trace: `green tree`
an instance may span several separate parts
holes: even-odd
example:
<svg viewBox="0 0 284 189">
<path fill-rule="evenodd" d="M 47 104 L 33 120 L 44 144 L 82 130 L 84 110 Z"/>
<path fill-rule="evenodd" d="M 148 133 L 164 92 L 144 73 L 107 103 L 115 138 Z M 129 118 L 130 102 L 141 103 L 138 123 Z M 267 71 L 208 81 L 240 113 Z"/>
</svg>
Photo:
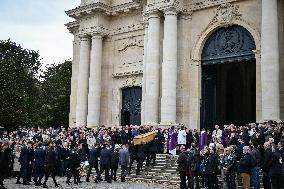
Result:
<svg viewBox="0 0 284 189">
<path fill-rule="evenodd" d="M 6 127 L 4 128 L 12 129 L 19 126 L 25 126 L 29 127 L 34 126 L 34 124 L 38 119 L 38 109 L 39 85 L 40 84 L 37 78 L 37 75 L 39 71 L 41 66 L 40 57 L 38 52 L 32 50 L 24 49 L 19 45 L 9 40 L 0 40 L 0 125 Z"/>
<path fill-rule="evenodd" d="M 42 105 L 40 113 L 40 118 L 42 122 L 42 126 L 46 127 L 50 127 L 69 126 L 69 117 L 71 85 L 71 79 L 72 65 L 71 61 L 65 61 L 64 63 L 57 65 L 52 65 L 47 67 L 43 75 L 43 80 L 41 84 L 41 103 Z"/>
</svg>

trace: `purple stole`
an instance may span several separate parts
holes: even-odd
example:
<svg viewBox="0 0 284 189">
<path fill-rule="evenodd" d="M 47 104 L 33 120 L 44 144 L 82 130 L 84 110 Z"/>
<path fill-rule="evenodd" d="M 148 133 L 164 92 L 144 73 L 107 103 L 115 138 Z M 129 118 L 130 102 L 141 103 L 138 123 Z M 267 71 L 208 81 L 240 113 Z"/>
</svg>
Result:
<svg viewBox="0 0 284 189">
<path fill-rule="evenodd" d="M 200 150 L 203 150 L 204 148 L 208 143 L 208 135 L 206 131 L 203 132 L 202 131 L 199 139 L 199 146 Z"/>
<path fill-rule="evenodd" d="M 168 135 L 168 149 L 171 150 L 175 149 L 176 148 L 177 140 L 177 133 L 173 130 L 170 129 Z"/>
</svg>

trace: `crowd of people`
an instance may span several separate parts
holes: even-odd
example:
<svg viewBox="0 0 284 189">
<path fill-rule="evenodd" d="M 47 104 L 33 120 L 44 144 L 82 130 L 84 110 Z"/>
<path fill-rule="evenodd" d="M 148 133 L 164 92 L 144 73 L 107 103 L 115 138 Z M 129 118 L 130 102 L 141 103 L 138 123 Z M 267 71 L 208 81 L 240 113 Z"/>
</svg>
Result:
<svg viewBox="0 0 284 189">
<path fill-rule="evenodd" d="M 178 165 L 177 172 L 180 176 L 180 189 L 207 188 L 211 189 L 220 188 L 218 180 L 223 179 L 221 188 L 236 189 L 237 174 L 241 176 L 244 189 L 249 189 L 251 182 L 255 189 L 260 188 L 260 178 L 258 174 L 262 173 L 263 184 L 265 189 L 278 189 L 283 188 L 283 165 L 282 160 L 284 156 L 284 128 L 282 123 L 267 122 L 262 124 L 249 124 L 245 126 L 225 125 L 221 130 L 217 124 L 214 130 L 204 129 L 200 131 L 188 129 L 182 126 L 163 129 L 150 126 L 122 126 L 110 127 L 102 126 L 98 128 L 49 128 L 45 129 L 39 128 L 20 128 L 12 132 L 0 131 L 0 189 L 4 189 L 4 178 L 16 177 L 16 184 L 28 185 L 33 184 L 47 188 L 48 177 L 52 177 L 55 186 L 59 186 L 56 179 L 57 176 L 66 177 L 66 183 L 71 185 L 71 178 L 76 185 L 82 182 L 80 172 L 82 163 L 88 167 L 86 182 L 91 182 L 92 169 L 95 169 L 94 182 L 98 183 L 104 180 L 109 183 L 117 180 L 117 171 L 120 165 L 121 171 L 120 181 L 125 182 L 126 175 L 131 173 L 133 164 L 136 160 L 135 174 L 140 175 L 145 161 L 145 166 L 156 165 L 156 154 L 166 153 L 172 156 L 178 156 L 177 161 Z M 148 143 L 143 143 L 134 146 L 133 140 L 135 136 L 157 130 L 154 140 Z"/>
<path fill-rule="evenodd" d="M 180 153 L 177 161 L 179 165 L 178 168 L 181 181 L 180 189 L 185 189 L 190 188 L 190 189 L 202 187 L 202 188 L 217 189 L 217 188 L 234 189 L 238 188 L 238 175 L 241 179 L 241 183 L 244 189 L 249 189 L 252 185 L 254 189 L 260 189 L 260 175 L 262 175 L 263 185 L 264 189 L 284 189 L 284 165 L 282 161 L 284 157 L 284 128 L 282 123 L 278 124 L 270 122 L 265 124 L 251 124 L 246 126 L 238 127 L 231 125 L 224 126 L 222 131 L 217 124 L 212 133 L 203 129 L 199 135 L 199 143 L 192 143 L 189 148 L 186 143 L 180 145 Z M 219 179 L 224 182 L 219 183 Z"/>
</svg>

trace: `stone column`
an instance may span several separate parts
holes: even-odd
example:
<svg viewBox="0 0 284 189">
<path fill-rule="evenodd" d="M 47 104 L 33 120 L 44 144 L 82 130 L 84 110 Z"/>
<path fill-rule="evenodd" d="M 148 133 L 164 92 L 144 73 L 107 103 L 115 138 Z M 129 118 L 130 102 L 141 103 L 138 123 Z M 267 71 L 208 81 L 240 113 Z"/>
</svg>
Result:
<svg viewBox="0 0 284 189">
<path fill-rule="evenodd" d="M 89 73 L 90 53 L 90 40 L 88 36 L 82 36 L 81 38 L 80 51 L 80 57 L 79 68 L 78 79 L 77 96 L 76 117 L 76 125 L 77 127 L 81 127 L 86 126 L 87 117 L 88 97 L 88 85 Z"/>
<path fill-rule="evenodd" d="M 100 104 L 101 92 L 101 76 L 102 56 L 102 44 L 103 38 L 101 34 L 94 34 L 92 38 L 92 43 L 90 67 L 89 87 L 88 102 L 88 112 L 87 123 L 87 127 L 91 127 L 90 128 L 99 126 L 100 116 L 100 108 L 101 102 Z"/>
<path fill-rule="evenodd" d="M 262 0 L 262 24 L 261 33 L 262 31 L 261 40 L 261 69 L 262 103 L 262 119 L 280 119 L 280 106 L 279 102 L 280 98 L 279 81 L 279 61 L 278 28 L 277 5 L 277 0 Z"/>
<path fill-rule="evenodd" d="M 162 76 L 162 87 L 161 110 L 161 124 L 163 125 L 176 124 L 176 94 L 177 72 L 177 12 L 174 10 L 166 10 L 165 13 L 164 32 L 163 53 Z"/>
<path fill-rule="evenodd" d="M 145 124 L 145 105 L 146 89 L 146 69 L 147 49 L 148 33 L 148 23 L 145 23 L 145 28 L 144 43 L 144 47 L 143 64 L 143 71 L 142 88 L 142 95 L 141 112 L 141 125 Z"/>
<path fill-rule="evenodd" d="M 146 86 L 145 109 L 145 123 L 148 124 L 158 124 L 159 114 L 159 77 L 160 79 L 159 71 L 160 67 L 159 63 L 160 55 L 160 16 L 157 12 L 153 12 L 149 15 L 148 38 L 147 46 L 146 71 Z"/>
<path fill-rule="evenodd" d="M 76 125 L 76 112 L 77 96 L 78 70 L 79 59 L 80 41 L 78 36 L 76 35 L 74 35 L 73 48 L 73 53 L 72 68 L 71 87 L 70 102 L 70 106 L 69 123 L 69 127 L 75 127 Z"/>
</svg>

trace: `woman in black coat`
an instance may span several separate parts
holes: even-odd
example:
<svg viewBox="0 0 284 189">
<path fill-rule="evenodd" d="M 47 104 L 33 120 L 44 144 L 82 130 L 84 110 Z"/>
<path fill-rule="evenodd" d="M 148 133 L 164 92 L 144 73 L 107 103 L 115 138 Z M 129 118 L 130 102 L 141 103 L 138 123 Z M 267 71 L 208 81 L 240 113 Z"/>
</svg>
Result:
<svg viewBox="0 0 284 189">
<path fill-rule="evenodd" d="M 4 178 L 6 177 L 9 170 L 9 163 L 6 162 L 11 162 L 11 160 L 9 152 L 9 147 L 8 143 L 0 143 L 0 189 L 7 189 L 4 186 Z"/>
<path fill-rule="evenodd" d="M 273 146 L 272 147 L 272 154 L 271 158 L 269 162 L 269 176 L 271 180 L 272 188 L 275 189 L 280 189 L 284 187 L 282 181 L 281 183 L 282 171 L 282 159 L 281 155 L 277 149 Z"/>
<path fill-rule="evenodd" d="M 219 162 L 218 160 L 218 156 L 215 151 L 215 149 L 211 148 L 210 149 L 210 153 L 208 161 L 207 169 L 205 170 L 207 175 L 208 175 L 208 188 L 210 189 L 214 189 L 219 188 L 218 185 L 218 180 L 217 176 L 218 172 L 218 166 Z"/>
<path fill-rule="evenodd" d="M 119 160 L 119 156 L 118 149 L 115 149 L 113 153 L 112 152 L 111 161 L 111 179 L 114 179 L 112 180 L 117 181 L 116 173 L 118 168 Z"/>
</svg>

